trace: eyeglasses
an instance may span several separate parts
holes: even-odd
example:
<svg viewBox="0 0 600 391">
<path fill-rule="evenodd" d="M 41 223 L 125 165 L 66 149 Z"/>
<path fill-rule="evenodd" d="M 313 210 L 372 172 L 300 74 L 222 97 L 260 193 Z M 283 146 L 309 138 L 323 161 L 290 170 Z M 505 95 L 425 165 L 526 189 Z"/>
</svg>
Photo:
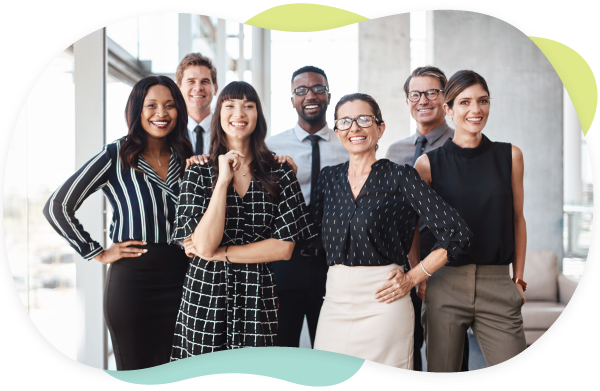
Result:
<svg viewBox="0 0 600 391">
<path fill-rule="evenodd" d="M 343 131 L 347 130 L 351 127 L 353 122 L 356 121 L 357 125 L 363 128 L 367 128 L 373 125 L 373 119 L 376 123 L 380 123 L 375 116 L 371 115 L 362 115 L 355 118 L 342 118 L 335 121 L 335 125 L 334 130 L 337 129 Z"/>
<path fill-rule="evenodd" d="M 422 91 L 416 91 L 416 90 L 408 92 L 408 99 L 413 102 L 418 102 L 420 99 L 422 94 L 425 94 L 425 96 L 428 100 L 432 101 L 436 100 L 439 94 L 439 92 L 443 92 L 443 90 L 439 89 L 428 89 L 430 90 Z"/>
<path fill-rule="evenodd" d="M 293 90 L 293 94 L 299 95 L 302 96 L 308 94 L 309 90 L 313 92 L 315 94 L 322 94 L 329 91 L 327 86 L 320 85 L 316 85 L 312 87 L 300 86 L 298 87 Z"/>
</svg>

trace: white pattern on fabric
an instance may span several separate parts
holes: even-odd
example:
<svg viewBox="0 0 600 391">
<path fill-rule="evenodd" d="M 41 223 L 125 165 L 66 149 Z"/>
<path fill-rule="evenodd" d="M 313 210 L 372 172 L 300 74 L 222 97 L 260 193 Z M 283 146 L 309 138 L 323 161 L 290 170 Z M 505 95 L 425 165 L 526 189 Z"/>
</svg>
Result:
<svg viewBox="0 0 600 391">
<path fill-rule="evenodd" d="M 138 171 L 133 168 L 123 169 L 119 155 L 120 148 L 125 139 L 120 139 L 112 143 L 105 145 L 103 150 L 86 163 L 51 195 L 44 208 L 44 215 L 55 230 L 68 241 L 69 245 L 86 260 L 92 259 L 104 250 L 100 243 L 92 239 L 77 219 L 75 213 L 85 199 L 98 190 L 102 190 L 112 207 L 113 213 L 109 233 L 111 240 L 116 243 L 131 240 L 142 240 L 157 243 L 169 243 L 171 232 L 169 217 L 174 215 L 179 189 L 179 177 L 180 167 L 179 160 L 172 149 L 166 182 L 165 183 L 140 154 L 137 164 Z M 154 232 L 153 239 L 148 236 Z"/>
<path fill-rule="evenodd" d="M 277 298 L 273 273 L 270 263 L 243 264 L 207 261 L 195 256 L 186 275 L 181 303 L 177 320 L 171 361 L 221 350 L 261 346 L 275 346 L 277 331 Z M 228 187 L 226 203 L 227 207 L 224 234 L 220 246 L 248 244 L 271 238 L 287 241 L 307 240 L 317 236 L 298 183 L 289 164 L 278 165 L 272 173 L 281 178 L 279 182 L 281 192 L 278 202 L 270 201 L 260 189 L 254 177 L 245 196 L 240 198 L 233 186 Z M 208 207 L 212 193 L 212 166 L 191 165 L 185 173 L 181 188 L 173 240 L 183 240 L 192 234 Z"/>
<path fill-rule="evenodd" d="M 467 252 L 473 235 L 458 213 L 438 196 L 420 177 L 416 170 L 410 165 L 398 165 L 382 158 L 375 163 L 356 199 L 353 199 L 347 175 L 349 162 L 321 169 L 315 192 L 315 199 L 311 207 L 316 223 L 322 234 L 323 245 L 326 250 L 328 265 L 342 264 L 348 266 L 379 266 L 393 263 L 410 268 L 407 257 L 413 241 L 417 215 L 424 221 L 438 241 L 431 251 L 441 248 L 447 249 L 449 258 Z"/>
</svg>

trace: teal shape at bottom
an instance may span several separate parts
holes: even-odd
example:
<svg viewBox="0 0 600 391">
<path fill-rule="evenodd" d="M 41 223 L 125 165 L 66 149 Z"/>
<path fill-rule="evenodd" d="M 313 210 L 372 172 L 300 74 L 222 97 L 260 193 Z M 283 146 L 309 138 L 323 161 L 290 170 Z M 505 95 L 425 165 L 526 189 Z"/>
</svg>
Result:
<svg viewBox="0 0 600 391">
<path fill-rule="evenodd" d="M 329 386 L 341 383 L 354 375 L 362 366 L 364 359 L 357 358 L 335 353 L 310 349 L 275 347 L 259 347 L 221 351 L 213 353 L 196 356 L 150 368 L 130 371 L 119 371 L 105 370 L 110 376 L 129 383 L 149 385 L 154 384 L 166 384 L 206 375 L 232 373 L 251 374 L 271 377 L 306 386 Z"/>
</svg>

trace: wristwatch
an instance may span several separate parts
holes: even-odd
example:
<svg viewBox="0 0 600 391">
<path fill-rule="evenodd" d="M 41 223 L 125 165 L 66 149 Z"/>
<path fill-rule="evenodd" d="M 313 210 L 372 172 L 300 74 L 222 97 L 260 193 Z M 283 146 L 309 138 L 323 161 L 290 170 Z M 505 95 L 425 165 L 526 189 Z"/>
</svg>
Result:
<svg viewBox="0 0 600 391">
<path fill-rule="evenodd" d="M 522 286 L 523 287 L 523 291 L 525 292 L 527 287 L 527 283 L 517 277 L 514 277 L 513 280 L 515 284 L 518 284 Z"/>
</svg>

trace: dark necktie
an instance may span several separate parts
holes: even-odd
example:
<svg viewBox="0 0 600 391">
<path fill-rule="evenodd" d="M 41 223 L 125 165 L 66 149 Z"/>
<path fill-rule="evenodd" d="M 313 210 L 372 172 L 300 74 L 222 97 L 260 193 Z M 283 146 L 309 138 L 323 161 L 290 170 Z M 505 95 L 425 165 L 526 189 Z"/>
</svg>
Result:
<svg viewBox="0 0 600 391">
<path fill-rule="evenodd" d="M 425 136 L 421 135 L 417 139 L 416 147 L 412 165 L 414 166 L 416 162 L 419 157 L 423 153 L 427 139 Z"/>
<path fill-rule="evenodd" d="M 311 179 L 311 196 L 310 203 L 312 203 L 314 199 L 314 193 L 316 186 L 320 169 L 320 154 L 319 141 L 322 137 L 315 135 L 311 135 L 307 137 L 311 141 L 312 151 Z"/>
<path fill-rule="evenodd" d="M 204 130 L 200 125 L 197 125 L 194 129 L 195 134 L 196 132 L 196 137 L 195 154 L 198 155 L 202 155 L 204 150 L 203 136 Z"/>
</svg>

